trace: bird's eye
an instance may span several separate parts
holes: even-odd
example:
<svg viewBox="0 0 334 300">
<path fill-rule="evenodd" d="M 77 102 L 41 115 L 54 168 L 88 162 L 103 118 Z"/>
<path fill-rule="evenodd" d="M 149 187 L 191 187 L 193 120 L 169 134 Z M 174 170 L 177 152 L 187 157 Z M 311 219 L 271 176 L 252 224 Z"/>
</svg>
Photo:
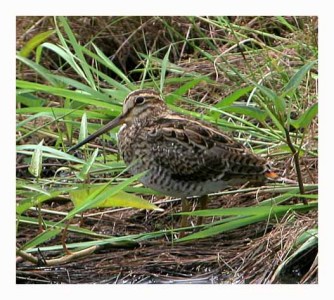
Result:
<svg viewBox="0 0 334 300">
<path fill-rule="evenodd" d="M 142 97 L 140 96 L 136 98 L 135 102 L 136 104 L 140 104 L 144 103 L 145 100 L 144 97 Z"/>
</svg>

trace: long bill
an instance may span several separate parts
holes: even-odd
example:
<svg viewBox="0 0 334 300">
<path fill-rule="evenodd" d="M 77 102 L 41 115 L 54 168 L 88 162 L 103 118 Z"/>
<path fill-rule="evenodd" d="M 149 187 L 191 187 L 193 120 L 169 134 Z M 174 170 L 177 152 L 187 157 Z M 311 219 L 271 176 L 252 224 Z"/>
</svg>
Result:
<svg viewBox="0 0 334 300">
<path fill-rule="evenodd" d="M 89 142 L 108 131 L 116 127 L 122 123 L 123 123 L 123 115 L 120 115 L 111 121 L 88 137 L 77 144 L 68 149 L 67 153 L 75 150 L 79 148 L 83 145 Z"/>
</svg>

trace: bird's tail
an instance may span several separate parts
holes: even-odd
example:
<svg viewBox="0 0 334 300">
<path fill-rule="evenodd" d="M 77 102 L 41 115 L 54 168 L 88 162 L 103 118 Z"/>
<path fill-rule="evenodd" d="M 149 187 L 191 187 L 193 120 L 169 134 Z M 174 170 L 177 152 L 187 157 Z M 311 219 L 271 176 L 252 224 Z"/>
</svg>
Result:
<svg viewBox="0 0 334 300">
<path fill-rule="evenodd" d="M 273 171 L 271 170 L 267 170 L 264 174 L 264 175 L 267 179 L 272 180 L 278 179 L 279 175 Z"/>
</svg>

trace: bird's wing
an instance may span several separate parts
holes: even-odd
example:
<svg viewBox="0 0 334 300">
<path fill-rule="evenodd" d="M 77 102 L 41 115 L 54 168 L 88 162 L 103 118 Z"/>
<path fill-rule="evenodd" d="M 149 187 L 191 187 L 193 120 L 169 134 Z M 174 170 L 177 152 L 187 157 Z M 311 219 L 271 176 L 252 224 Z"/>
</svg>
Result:
<svg viewBox="0 0 334 300">
<path fill-rule="evenodd" d="M 227 180 L 248 175 L 251 176 L 263 174 L 267 168 L 265 160 L 252 154 L 241 144 L 223 133 L 217 128 L 209 124 L 193 119 L 186 118 L 177 114 L 171 114 L 160 119 L 151 127 L 146 128 L 148 143 L 152 147 L 151 152 L 154 157 L 154 160 L 165 168 L 169 169 L 173 177 L 177 179 L 190 180 Z"/>
</svg>

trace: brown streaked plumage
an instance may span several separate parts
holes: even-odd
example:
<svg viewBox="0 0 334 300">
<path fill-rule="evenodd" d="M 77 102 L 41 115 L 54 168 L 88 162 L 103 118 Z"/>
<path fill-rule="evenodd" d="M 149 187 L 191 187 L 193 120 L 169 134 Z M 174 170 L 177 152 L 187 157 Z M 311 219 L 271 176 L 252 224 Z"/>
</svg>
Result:
<svg viewBox="0 0 334 300">
<path fill-rule="evenodd" d="M 217 127 L 203 121 L 171 111 L 157 92 L 145 89 L 132 92 L 125 98 L 122 114 L 110 122 L 85 140 L 70 149 L 74 150 L 105 132 L 117 126 L 122 125 L 118 134 L 118 141 L 119 149 L 124 161 L 128 165 L 132 164 L 129 170 L 132 174 L 149 171 L 139 180 L 146 186 L 170 196 L 180 197 L 184 199 L 191 196 L 202 196 L 203 204 L 207 194 L 222 190 L 229 186 L 249 182 L 263 182 L 266 178 L 275 176 L 266 160 L 253 154 L 241 144 L 225 134 Z M 187 204 L 183 200 L 183 209 Z"/>
</svg>

